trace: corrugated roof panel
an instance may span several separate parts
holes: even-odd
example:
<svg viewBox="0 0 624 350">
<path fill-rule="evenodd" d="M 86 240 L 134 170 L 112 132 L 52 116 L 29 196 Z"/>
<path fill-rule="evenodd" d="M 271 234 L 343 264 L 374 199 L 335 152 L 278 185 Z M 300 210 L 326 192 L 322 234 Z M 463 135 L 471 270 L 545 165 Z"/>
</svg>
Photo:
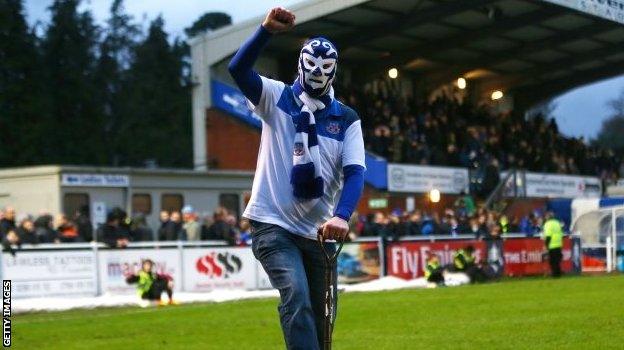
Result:
<svg viewBox="0 0 624 350">
<path fill-rule="evenodd" d="M 469 10 L 445 18 L 444 17 L 442 21 L 446 23 L 452 24 L 459 27 L 473 29 L 485 26 L 491 23 L 491 20 L 487 17 L 485 13 L 478 11 L 473 10 Z"/>
<path fill-rule="evenodd" d="M 502 10 L 503 14 L 506 16 L 515 16 L 526 13 L 534 11 L 540 8 L 539 6 L 530 2 L 518 0 L 506 0 L 500 1 L 495 3 L 495 6 Z"/>
<path fill-rule="evenodd" d="M 415 8 L 415 6 L 422 10 L 422 9 L 429 8 L 437 4 L 433 2 L 429 1 L 423 1 L 419 2 L 400 0 L 378 0 L 367 3 L 368 6 L 393 11 L 403 12 L 405 13 Z"/>
<path fill-rule="evenodd" d="M 346 10 L 341 11 L 327 16 L 329 19 L 347 23 L 350 25 L 359 26 L 366 26 L 385 23 L 391 21 L 394 17 L 392 15 L 378 11 L 371 10 L 359 7 L 353 7 Z"/>
<path fill-rule="evenodd" d="M 522 56 L 530 60 L 542 62 L 546 63 L 555 61 L 555 60 L 563 58 L 569 55 L 565 54 L 551 49 L 542 50 Z"/>
<path fill-rule="evenodd" d="M 624 52 L 619 52 L 621 53 L 618 53 L 611 55 L 605 57 L 605 60 L 613 62 L 617 62 L 624 61 Z"/>
<path fill-rule="evenodd" d="M 446 61 L 458 61 L 468 59 L 474 59 L 478 58 L 482 54 L 471 51 L 464 49 L 457 48 L 439 52 L 432 52 L 430 56 L 439 57 Z"/>
<path fill-rule="evenodd" d="M 618 43 L 624 41 L 624 28 L 620 27 L 594 36 L 592 37 L 607 42 Z"/>
<path fill-rule="evenodd" d="M 514 60 L 510 60 L 493 66 L 494 69 L 509 72 L 518 72 L 523 70 L 526 69 L 534 67 L 534 65 L 530 63 L 523 61 L 515 59 Z"/>
<path fill-rule="evenodd" d="M 554 29 L 563 30 L 569 30 L 585 26 L 593 23 L 593 21 L 585 17 L 580 16 L 575 14 L 568 13 L 563 15 L 557 16 L 547 20 L 540 23 L 543 25 Z"/>
<path fill-rule="evenodd" d="M 600 67 L 605 65 L 604 61 L 598 60 L 592 60 L 594 61 L 587 62 L 583 62 L 583 63 L 572 66 L 573 69 L 578 70 L 586 70 Z"/>
<path fill-rule="evenodd" d="M 601 45 L 594 41 L 586 39 L 582 39 L 563 44 L 558 47 L 567 51 L 578 52 L 583 52 L 600 48 Z"/>
<path fill-rule="evenodd" d="M 515 46 L 516 42 L 498 37 L 493 37 L 495 38 L 489 37 L 491 38 L 485 38 L 481 40 L 475 41 L 467 45 L 471 48 L 488 51 L 498 51 L 506 49 Z"/>
<path fill-rule="evenodd" d="M 460 30 L 451 27 L 438 24 L 430 23 L 420 25 L 403 31 L 407 34 L 411 35 L 425 39 L 438 39 L 447 37 L 456 34 L 460 33 Z"/>
<path fill-rule="evenodd" d="M 532 25 L 529 25 L 507 32 L 503 35 L 510 38 L 527 42 L 537 40 L 556 35 L 556 32 L 540 27 Z"/>
<path fill-rule="evenodd" d="M 551 80 L 560 78 L 568 76 L 574 73 L 566 69 L 560 69 L 560 70 L 548 72 L 541 75 L 540 77 L 544 80 Z"/>
<path fill-rule="evenodd" d="M 414 46 L 423 41 L 407 38 L 403 36 L 392 35 L 382 37 L 374 40 L 370 42 L 370 45 L 377 47 L 381 49 L 392 50 L 403 49 Z"/>
</svg>

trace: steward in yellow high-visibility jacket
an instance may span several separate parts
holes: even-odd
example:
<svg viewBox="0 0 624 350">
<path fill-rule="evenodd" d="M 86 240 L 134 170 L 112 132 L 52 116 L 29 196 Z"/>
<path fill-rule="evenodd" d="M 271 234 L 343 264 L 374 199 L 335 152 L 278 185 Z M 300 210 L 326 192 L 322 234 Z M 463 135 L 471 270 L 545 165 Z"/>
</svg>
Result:
<svg viewBox="0 0 624 350">
<path fill-rule="evenodd" d="M 562 250 L 564 233 L 561 222 L 555 218 L 552 212 L 547 212 L 545 218 L 546 220 L 543 225 L 543 238 L 548 251 L 549 263 L 551 270 L 552 277 L 557 277 L 561 276 L 561 270 Z"/>
</svg>

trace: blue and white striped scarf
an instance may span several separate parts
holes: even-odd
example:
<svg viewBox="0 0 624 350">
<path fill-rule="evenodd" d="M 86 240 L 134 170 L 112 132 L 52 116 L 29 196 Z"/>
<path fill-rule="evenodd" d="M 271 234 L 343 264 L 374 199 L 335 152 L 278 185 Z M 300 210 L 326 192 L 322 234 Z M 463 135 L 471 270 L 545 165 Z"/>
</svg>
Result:
<svg viewBox="0 0 624 350">
<path fill-rule="evenodd" d="M 296 133 L 294 141 L 293 164 L 290 181 L 293 188 L 293 193 L 296 198 L 308 200 L 319 198 L 324 194 L 324 186 L 321 174 L 321 163 L 314 112 L 329 107 L 333 99 L 333 88 L 326 94 L 317 98 L 313 98 L 306 93 L 297 79 L 293 85 L 293 92 L 299 99 L 302 103 L 299 120 L 296 126 Z"/>
</svg>

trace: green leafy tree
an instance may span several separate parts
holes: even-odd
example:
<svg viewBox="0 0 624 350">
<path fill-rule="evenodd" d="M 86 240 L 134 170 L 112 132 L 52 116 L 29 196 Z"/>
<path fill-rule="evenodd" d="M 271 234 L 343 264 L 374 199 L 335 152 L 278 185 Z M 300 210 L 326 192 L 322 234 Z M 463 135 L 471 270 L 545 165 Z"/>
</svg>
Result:
<svg viewBox="0 0 624 350">
<path fill-rule="evenodd" d="M 596 145 L 601 147 L 610 148 L 620 155 L 624 155 L 624 130 L 624 91 L 623 89 L 618 97 L 612 100 L 607 102 L 607 104 L 611 110 L 611 114 L 609 118 L 603 121 L 601 128 L 594 143 Z"/>
<path fill-rule="evenodd" d="M 99 91 L 95 78 L 96 51 L 98 38 L 98 29 L 94 24 L 91 14 L 87 11 L 79 13 L 77 10 L 80 0 L 55 0 L 49 9 L 51 13 L 51 22 L 47 29 L 42 43 L 43 61 L 46 68 L 46 82 L 49 111 L 49 115 L 42 124 L 49 132 L 42 142 L 44 156 L 47 163 L 102 164 L 106 160 L 105 144 L 101 138 L 97 136 L 103 125 L 97 95 Z"/>
<path fill-rule="evenodd" d="M 107 26 L 104 30 L 104 37 L 99 46 L 99 56 L 96 67 L 95 78 L 97 86 L 100 90 L 98 103 L 103 120 L 102 128 L 100 132 L 101 138 L 107 143 L 106 154 L 106 163 L 117 164 L 122 155 L 122 151 L 119 146 L 120 141 L 118 132 L 123 126 L 125 110 L 128 103 L 132 103 L 122 93 L 123 84 L 128 78 L 128 68 L 131 62 L 133 49 L 136 45 L 141 31 L 139 26 L 133 22 L 133 18 L 124 12 L 123 0 L 115 0 L 112 4 L 110 10 L 110 17 L 107 21 Z"/>
<path fill-rule="evenodd" d="M 124 155 L 121 164 L 128 165 L 143 165 L 146 160 L 155 160 L 159 166 L 187 167 L 191 165 L 192 155 L 191 136 L 191 110 L 190 87 L 184 75 L 184 47 L 178 40 L 173 45 L 169 45 L 167 33 L 163 29 L 164 25 L 163 18 L 159 17 L 150 23 L 146 39 L 139 43 L 134 50 L 132 63 L 128 72 L 128 78 L 122 93 L 128 100 L 125 111 L 123 127 L 119 130 L 120 144 Z"/>
<path fill-rule="evenodd" d="M 231 18 L 228 14 L 220 12 L 210 12 L 206 13 L 200 17 L 189 27 L 185 28 L 185 33 L 189 38 L 197 35 L 205 31 L 210 30 L 214 30 L 231 24 L 232 22 Z"/>
<path fill-rule="evenodd" d="M 41 69 L 40 58 L 36 43 L 36 37 L 30 32 L 24 17 L 23 9 L 21 0 L 0 0 L 0 145 L 0 166 L 21 165 L 32 164 L 42 160 L 37 145 L 37 140 L 44 135 L 39 123 L 44 111 L 42 96 Z"/>
</svg>

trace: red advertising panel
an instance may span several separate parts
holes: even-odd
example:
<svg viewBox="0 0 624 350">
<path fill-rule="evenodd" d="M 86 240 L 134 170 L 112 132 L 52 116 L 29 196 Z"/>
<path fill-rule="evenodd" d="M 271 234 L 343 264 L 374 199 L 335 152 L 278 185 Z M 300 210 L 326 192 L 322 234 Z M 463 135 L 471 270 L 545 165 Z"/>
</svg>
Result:
<svg viewBox="0 0 624 350">
<path fill-rule="evenodd" d="M 503 250 L 505 265 L 505 274 L 509 276 L 542 275 L 549 273 L 548 257 L 546 253 L 544 241 L 538 238 L 520 238 L 518 239 L 509 239 L 503 242 Z M 563 254 L 562 267 L 563 272 L 571 272 L 573 268 L 572 259 L 572 247 L 571 240 L 565 236 L 563 243 L 562 256 Z"/>
<path fill-rule="evenodd" d="M 475 246 L 475 256 L 478 261 L 486 258 L 486 246 L 483 241 L 463 240 L 449 240 L 445 241 L 430 242 L 428 241 L 412 241 L 389 243 L 386 249 L 386 263 L 388 275 L 400 277 L 406 279 L 411 279 L 423 276 L 423 269 L 426 264 L 427 255 L 431 252 L 438 255 L 442 265 L 450 264 L 454 253 L 459 249 L 464 248 L 469 245 Z"/>
<path fill-rule="evenodd" d="M 424 241 L 409 241 L 389 243 L 386 248 L 386 266 L 388 275 L 409 279 L 423 277 L 423 269 L 426 263 L 427 255 L 431 253 L 437 254 L 443 266 L 452 263 L 452 256 L 456 251 L 469 245 L 474 246 L 476 261 L 487 261 L 487 247 L 485 242 L 470 240 L 447 240 L 434 242 Z M 548 260 L 545 248 L 544 241 L 538 238 L 516 238 L 503 241 L 504 272 L 507 276 L 514 276 L 541 275 L 549 272 Z M 573 271 L 572 256 L 572 246 L 571 241 L 567 236 L 564 240 L 562 269 L 565 273 Z"/>
</svg>

